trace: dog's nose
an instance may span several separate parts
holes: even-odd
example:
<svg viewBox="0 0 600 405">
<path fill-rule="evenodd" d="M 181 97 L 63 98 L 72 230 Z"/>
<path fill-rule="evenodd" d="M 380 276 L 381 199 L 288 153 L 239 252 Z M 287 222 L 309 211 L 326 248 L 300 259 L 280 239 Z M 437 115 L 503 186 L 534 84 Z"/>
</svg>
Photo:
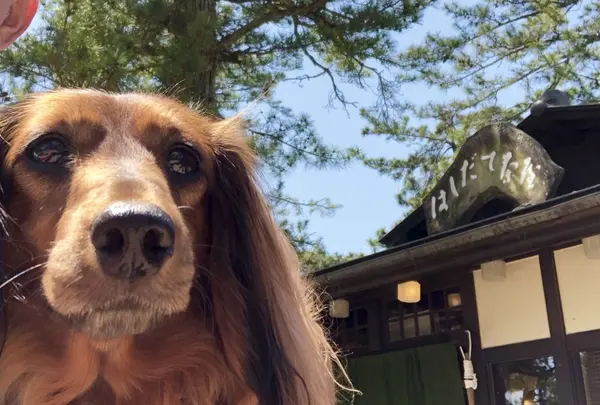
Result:
<svg viewBox="0 0 600 405">
<path fill-rule="evenodd" d="M 173 253 L 175 237 L 173 221 L 165 212 L 158 207 L 153 205 L 133 202 L 114 202 L 93 221 L 91 229 L 91 238 L 103 271 L 109 276 L 131 280 L 155 274 L 159 272 L 165 262 Z"/>
</svg>

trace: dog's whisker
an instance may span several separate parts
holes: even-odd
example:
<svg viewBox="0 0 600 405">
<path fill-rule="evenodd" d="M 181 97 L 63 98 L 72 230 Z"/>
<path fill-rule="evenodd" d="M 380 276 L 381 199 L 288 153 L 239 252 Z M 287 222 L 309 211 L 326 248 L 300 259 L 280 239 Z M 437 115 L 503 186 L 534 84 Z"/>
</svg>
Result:
<svg viewBox="0 0 600 405">
<path fill-rule="evenodd" d="M 10 215 L 4 211 L 3 212 L 3 217 L 10 222 L 20 231 L 22 231 L 22 227 L 21 226 L 12 215 Z M 9 235 L 7 224 L 4 223 L 4 220 L 3 223 L 2 227 L 4 231 L 7 236 Z"/>
<path fill-rule="evenodd" d="M 198 292 L 201 296 L 201 298 L 210 304 L 211 302 L 206 286 L 202 285 L 198 280 L 194 280 L 192 287 L 193 290 Z"/>
<path fill-rule="evenodd" d="M 7 280 L 0 284 L 0 290 L 26 274 L 41 267 L 45 266 L 46 263 L 42 263 L 31 267 L 18 273 Z"/>
<path fill-rule="evenodd" d="M 15 247 L 14 251 L 17 252 L 22 251 L 29 255 L 29 258 L 20 263 L 19 265 L 22 265 L 22 263 L 27 263 L 32 261 L 36 258 L 33 252 L 29 249 L 23 246 L 19 247 L 19 245 L 15 245 Z"/>
<path fill-rule="evenodd" d="M 21 268 L 25 266 L 30 263 L 39 261 L 41 259 L 45 259 L 43 263 L 37 263 L 34 265 L 43 265 L 47 263 L 47 261 L 48 255 L 44 254 L 36 256 L 34 256 L 32 258 L 15 265 L 9 265 L 4 262 L 0 262 L 3 266 L 11 272 L 11 273 L 17 271 L 17 269 Z"/>
<path fill-rule="evenodd" d="M 1 211 L 0 212 L 0 228 L 2 228 L 2 230 L 3 234 L 7 237 L 9 237 L 9 232 L 7 224 L 7 215 L 3 210 Z"/>
</svg>

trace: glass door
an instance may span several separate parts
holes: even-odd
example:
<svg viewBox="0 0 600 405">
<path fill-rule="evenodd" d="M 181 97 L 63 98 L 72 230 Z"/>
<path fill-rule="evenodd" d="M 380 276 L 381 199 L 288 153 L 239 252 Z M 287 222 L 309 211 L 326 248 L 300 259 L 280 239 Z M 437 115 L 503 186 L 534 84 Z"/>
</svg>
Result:
<svg viewBox="0 0 600 405">
<path fill-rule="evenodd" d="M 578 352 L 576 358 L 581 374 L 580 392 L 579 397 L 585 400 L 585 405 L 600 405 L 600 349 L 592 349 Z"/>
<path fill-rule="evenodd" d="M 556 382 L 556 368 L 553 356 L 542 356 L 539 357 L 495 363 L 491 365 L 492 376 L 493 380 L 495 405 L 559 405 Z"/>
</svg>

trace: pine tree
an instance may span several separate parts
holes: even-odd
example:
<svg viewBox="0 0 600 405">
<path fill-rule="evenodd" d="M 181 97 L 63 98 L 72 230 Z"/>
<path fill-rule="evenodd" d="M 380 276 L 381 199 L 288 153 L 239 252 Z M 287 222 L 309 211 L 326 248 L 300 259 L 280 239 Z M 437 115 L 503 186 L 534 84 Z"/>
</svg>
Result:
<svg viewBox="0 0 600 405">
<path fill-rule="evenodd" d="M 404 159 L 369 158 L 364 160 L 367 165 L 403 183 L 397 199 L 402 206 L 416 207 L 442 174 L 467 137 L 491 122 L 500 120 L 516 123 L 526 116 L 531 105 L 545 90 L 557 88 L 568 93 L 573 103 L 583 103 L 600 99 L 600 3 L 594 0 L 478 0 L 470 2 L 458 1 L 445 3 L 442 8 L 455 25 L 452 34 L 429 33 L 421 43 L 410 47 L 400 55 L 401 74 L 397 76 L 398 84 L 416 83 L 426 85 L 452 96 L 451 101 L 435 100 L 419 104 L 408 102 L 399 107 L 394 114 L 383 115 L 377 110 L 363 109 L 362 114 L 369 121 L 364 135 L 382 136 L 410 147 L 410 154 Z M 522 97 L 514 102 L 503 102 L 506 91 L 516 89 Z M 432 125 L 411 125 L 416 118 Z"/>
<path fill-rule="evenodd" d="M 380 100 L 393 99 L 395 92 L 394 84 L 383 77 L 382 70 L 398 65 L 394 58 L 395 44 L 390 35 L 395 31 L 401 31 L 419 19 L 421 11 L 433 0 L 390 1 L 386 0 L 121 0 L 48 0 L 43 3 L 43 24 L 0 55 L 0 69 L 7 77 L 4 84 L 5 94 L 9 99 L 33 90 L 61 87 L 92 87 L 115 91 L 150 90 L 173 94 L 185 102 L 201 102 L 204 109 L 224 116 L 263 96 L 256 115 L 249 120 L 252 143 L 260 157 L 268 177 L 275 185 L 267 194 L 273 210 L 299 252 L 325 253 L 321 241 L 308 233 L 308 218 L 311 213 L 331 214 L 337 207 L 328 200 L 302 201 L 285 194 L 285 175 L 300 167 L 325 169 L 345 165 L 358 155 L 357 149 L 341 150 L 323 143 L 309 117 L 292 110 L 273 97 L 271 89 L 285 81 L 299 82 L 321 76 L 329 78 L 333 100 L 345 107 L 355 106 L 340 89 L 341 82 L 366 89 L 373 83 Z M 289 74 L 307 64 L 319 71 L 315 76 Z"/>
</svg>

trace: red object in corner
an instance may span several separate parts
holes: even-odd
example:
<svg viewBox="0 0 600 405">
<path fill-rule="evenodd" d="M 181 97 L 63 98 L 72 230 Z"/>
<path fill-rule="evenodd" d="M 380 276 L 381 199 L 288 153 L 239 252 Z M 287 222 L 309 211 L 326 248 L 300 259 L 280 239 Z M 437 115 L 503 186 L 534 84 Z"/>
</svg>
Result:
<svg viewBox="0 0 600 405">
<path fill-rule="evenodd" d="M 28 2 L 26 12 L 26 23 L 23 31 L 24 31 L 28 28 L 31 23 L 37 11 L 39 3 L 39 0 L 28 0 Z"/>
</svg>

